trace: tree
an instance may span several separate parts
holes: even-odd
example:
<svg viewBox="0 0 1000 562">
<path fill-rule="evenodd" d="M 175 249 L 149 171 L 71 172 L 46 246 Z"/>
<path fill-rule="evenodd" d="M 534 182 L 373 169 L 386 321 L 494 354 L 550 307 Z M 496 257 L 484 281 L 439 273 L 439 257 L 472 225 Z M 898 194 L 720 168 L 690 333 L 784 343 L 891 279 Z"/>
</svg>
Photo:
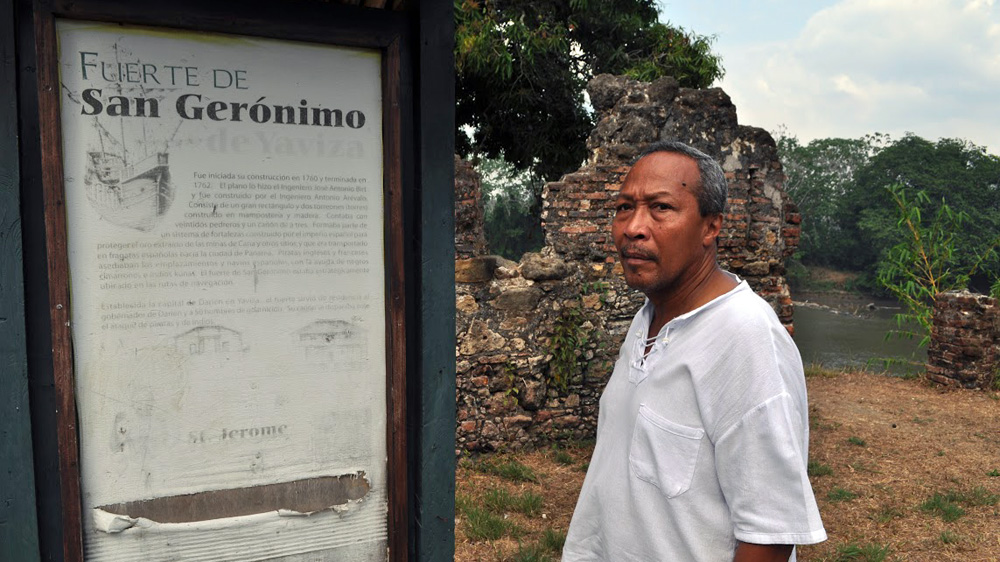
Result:
<svg viewBox="0 0 1000 562">
<path fill-rule="evenodd" d="M 1000 237 L 993 239 L 981 254 L 971 256 L 973 264 L 966 268 L 959 266 L 963 256 L 958 252 L 957 239 L 970 215 L 962 211 L 956 212 L 943 200 L 938 204 L 932 220 L 926 221 L 922 210 L 930 206 L 931 200 L 924 191 L 917 191 L 914 197 L 908 197 L 906 188 L 900 184 L 893 184 L 885 188 L 896 207 L 897 218 L 896 225 L 903 239 L 889 250 L 879 265 L 878 280 L 905 308 L 906 312 L 896 315 L 900 329 L 894 333 L 914 335 L 902 327 L 908 323 L 919 326 L 920 346 L 929 343 L 934 300 L 939 293 L 966 288 L 972 276 L 985 264 L 995 263 L 997 258 L 996 250 Z M 1000 290 L 1000 283 L 994 274 L 993 292 Z"/>
<path fill-rule="evenodd" d="M 874 273 L 890 249 L 906 239 L 906 232 L 900 229 L 897 219 L 898 205 L 884 186 L 898 184 L 910 193 L 923 192 L 927 197 L 922 212 L 928 216 L 937 215 L 946 200 L 951 211 L 963 214 L 962 228 L 955 232 L 956 267 L 968 271 L 987 250 L 1000 233 L 1000 157 L 986 153 L 985 149 L 962 139 L 941 139 L 934 143 L 909 133 L 880 151 L 856 172 L 854 180 L 847 187 L 840 216 L 844 237 L 848 242 L 847 260 L 840 266 Z"/>
<path fill-rule="evenodd" d="M 540 180 L 527 171 L 518 171 L 509 163 L 502 159 L 493 159 L 485 158 L 480 160 L 478 168 L 481 175 L 484 200 L 484 233 L 491 253 L 500 255 L 511 260 L 519 260 L 525 252 L 539 250 L 544 243 L 544 234 L 538 219 L 540 213 L 534 193 L 540 189 Z"/>
<path fill-rule="evenodd" d="M 720 58 L 711 52 L 711 39 L 657 22 L 656 0 L 456 0 L 456 97 L 457 148 L 463 156 L 479 154 L 494 158 L 502 156 L 519 170 L 531 169 L 536 176 L 550 181 L 578 167 L 586 156 L 585 141 L 594 124 L 583 99 L 586 80 L 598 73 L 626 74 L 646 80 L 671 74 L 685 87 L 706 87 L 723 74 Z"/>
<path fill-rule="evenodd" d="M 803 217 L 801 239 L 797 256 L 804 264 L 832 266 L 845 262 L 849 244 L 844 236 L 841 215 L 844 197 L 857 172 L 888 142 L 888 136 L 877 133 L 856 139 L 832 138 L 816 139 L 803 146 L 795 136 L 790 136 L 783 127 L 777 133 L 777 147 L 786 177 L 785 189 L 798 206 Z"/>
</svg>

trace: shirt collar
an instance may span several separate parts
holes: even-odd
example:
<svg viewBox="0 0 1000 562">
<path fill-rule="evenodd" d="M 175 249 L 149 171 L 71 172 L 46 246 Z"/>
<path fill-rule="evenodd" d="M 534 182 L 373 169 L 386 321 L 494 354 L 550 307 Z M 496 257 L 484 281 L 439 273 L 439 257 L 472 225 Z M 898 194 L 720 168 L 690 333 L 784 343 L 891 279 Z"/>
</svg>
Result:
<svg viewBox="0 0 1000 562">
<path fill-rule="evenodd" d="M 730 298 L 734 295 L 742 292 L 751 290 L 746 281 L 741 279 L 736 275 L 723 269 L 722 273 L 737 283 L 736 287 L 704 304 L 692 310 L 677 316 L 665 324 L 659 331 L 662 332 L 669 327 L 673 328 L 685 323 L 694 317 L 708 310 L 717 306 Z M 653 312 L 653 307 L 650 300 L 646 298 L 641 312 L 643 319 L 643 325 L 648 328 Z"/>
</svg>

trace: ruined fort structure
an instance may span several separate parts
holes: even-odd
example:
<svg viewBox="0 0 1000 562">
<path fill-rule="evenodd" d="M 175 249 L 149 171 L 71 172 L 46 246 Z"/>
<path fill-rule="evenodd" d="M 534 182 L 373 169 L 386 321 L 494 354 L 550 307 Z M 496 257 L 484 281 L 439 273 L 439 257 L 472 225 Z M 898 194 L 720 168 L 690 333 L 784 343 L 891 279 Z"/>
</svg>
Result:
<svg viewBox="0 0 1000 562">
<path fill-rule="evenodd" d="M 721 265 L 742 277 L 772 305 L 787 328 L 792 330 L 792 307 L 783 265 L 798 245 L 800 215 L 782 188 L 783 175 L 773 138 L 763 129 L 738 125 L 734 104 L 721 89 L 697 90 L 681 88 L 670 77 L 647 83 L 602 74 L 591 81 L 588 90 L 599 121 L 588 141 L 590 156 L 582 168 L 544 186 L 542 211 L 547 246 L 517 263 L 485 253 L 478 179 L 468 163 L 456 161 L 456 286 L 458 451 L 514 449 L 594 436 L 598 400 L 613 365 L 623 335 L 643 296 L 625 287 L 610 233 L 614 197 L 635 155 L 650 142 L 676 138 L 713 156 L 721 163 L 729 181 L 729 207 L 718 248 Z"/>
</svg>

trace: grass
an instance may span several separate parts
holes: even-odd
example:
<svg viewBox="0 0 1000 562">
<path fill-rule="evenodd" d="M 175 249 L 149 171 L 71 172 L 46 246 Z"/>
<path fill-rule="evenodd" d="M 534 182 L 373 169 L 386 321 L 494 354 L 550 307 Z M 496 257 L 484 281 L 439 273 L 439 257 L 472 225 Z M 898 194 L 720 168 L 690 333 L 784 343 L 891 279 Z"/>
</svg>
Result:
<svg viewBox="0 0 1000 562">
<path fill-rule="evenodd" d="M 986 506 L 993 506 L 1000 502 L 1000 495 L 991 492 L 983 486 L 976 486 L 966 491 L 949 490 L 943 493 L 938 492 L 934 494 L 920 505 L 921 510 L 941 517 L 944 521 L 949 522 L 955 521 L 965 515 L 965 510 L 962 505 L 972 508 Z"/>
<path fill-rule="evenodd" d="M 847 440 L 847 442 L 853 445 L 861 447 L 866 447 L 867 445 L 866 441 L 856 436 L 850 436 Z"/>
<path fill-rule="evenodd" d="M 862 545 L 852 542 L 837 547 L 835 557 L 832 562 L 881 562 L 885 561 L 890 553 L 890 546 L 874 543 L 867 543 Z"/>
<path fill-rule="evenodd" d="M 904 517 L 905 513 L 901 510 L 892 506 L 882 506 L 879 510 L 872 515 L 871 519 L 877 523 L 883 524 L 895 519 Z"/>
<path fill-rule="evenodd" d="M 833 487 L 827 495 L 827 499 L 832 502 L 849 501 L 859 497 L 856 493 L 841 487 Z"/>
<path fill-rule="evenodd" d="M 991 492 L 982 486 L 976 486 L 969 491 L 965 495 L 961 496 L 961 500 L 973 506 L 992 506 L 997 504 L 1000 499 L 1000 495 Z"/>
<path fill-rule="evenodd" d="M 960 537 L 954 533 L 946 530 L 941 533 L 939 537 L 942 543 L 947 545 L 950 544 L 954 544 L 960 541 Z"/>
<path fill-rule="evenodd" d="M 502 488 L 493 488 L 485 491 L 483 498 L 483 505 L 488 509 L 496 513 L 501 513 L 509 511 L 515 511 L 523 514 L 529 517 L 535 517 L 540 513 L 543 501 L 542 496 L 527 490 L 518 495 L 514 495 Z"/>
<path fill-rule="evenodd" d="M 799 562 L 900 562 L 907 561 L 962 562 L 974 560 L 1000 560 L 1000 541 L 996 541 L 996 524 L 1000 509 L 1000 467 L 993 444 L 1000 442 L 1000 417 L 996 416 L 997 401 L 981 392 L 944 391 L 923 381 L 909 381 L 860 372 L 844 372 L 830 378 L 821 376 L 808 379 L 811 427 L 809 476 L 829 538 L 823 543 L 798 547 Z M 456 562 L 558 561 L 593 444 L 568 443 L 533 451 L 460 459 L 457 481 Z M 494 520 L 495 529 L 467 518 L 469 506 L 485 511 L 512 526 L 507 530 Z M 525 515 L 516 504 L 526 494 L 541 498 L 541 506 L 534 516 Z M 851 436 L 869 440 L 864 448 L 847 443 Z M 500 539 L 471 538 L 500 533 Z M 494 503 L 487 505 L 486 493 L 490 491 Z"/>
<path fill-rule="evenodd" d="M 816 461 L 808 461 L 807 474 L 812 477 L 828 476 L 833 474 L 833 470 L 829 465 L 820 463 Z"/>
<path fill-rule="evenodd" d="M 475 465 L 475 469 L 483 473 L 496 476 L 512 482 L 537 482 L 538 478 L 532 469 L 515 459 L 507 458 L 503 459 L 490 459 L 482 461 Z"/>
<path fill-rule="evenodd" d="M 566 537 L 566 532 L 557 531 L 552 529 L 546 529 L 541 540 L 541 544 L 553 552 L 561 552 L 565 543 Z"/>
<path fill-rule="evenodd" d="M 517 551 L 510 560 L 512 562 L 555 562 L 547 549 L 538 544 L 534 544 L 526 548 L 519 544 Z"/>
<path fill-rule="evenodd" d="M 496 540 L 506 536 L 518 536 L 522 534 L 521 529 L 501 516 L 482 508 L 474 507 L 467 507 L 463 512 L 466 522 L 466 535 L 472 540 Z"/>
<path fill-rule="evenodd" d="M 564 465 L 569 465 L 574 463 L 575 459 L 569 453 L 562 449 L 558 448 L 554 448 L 552 455 L 554 460 L 558 463 Z"/>
<path fill-rule="evenodd" d="M 837 371 L 825 367 L 820 364 L 812 363 L 811 364 L 804 366 L 804 375 L 806 378 L 819 377 L 824 377 L 831 378 L 837 376 Z"/>
<path fill-rule="evenodd" d="M 936 493 L 920 505 L 921 510 L 941 517 L 946 522 L 953 522 L 965 515 L 965 510 L 954 501 L 950 499 L 948 494 Z"/>
<path fill-rule="evenodd" d="M 529 517 L 534 517 L 540 514 L 543 502 L 543 497 L 530 491 L 524 491 L 520 496 L 511 496 L 511 500 L 510 508 Z"/>
</svg>

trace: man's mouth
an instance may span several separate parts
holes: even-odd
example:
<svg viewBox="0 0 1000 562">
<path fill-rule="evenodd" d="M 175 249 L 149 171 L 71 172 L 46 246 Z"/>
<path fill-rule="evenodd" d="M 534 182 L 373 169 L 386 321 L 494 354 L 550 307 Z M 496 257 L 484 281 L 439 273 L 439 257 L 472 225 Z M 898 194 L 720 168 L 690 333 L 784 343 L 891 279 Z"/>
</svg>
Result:
<svg viewBox="0 0 1000 562">
<path fill-rule="evenodd" d="M 657 257 L 656 253 L 634 246 L 625 246 L 620 252 L 621 259 L 624 261 L 640 260 L 649 261 L 655 261 Z"/>
</svg>

